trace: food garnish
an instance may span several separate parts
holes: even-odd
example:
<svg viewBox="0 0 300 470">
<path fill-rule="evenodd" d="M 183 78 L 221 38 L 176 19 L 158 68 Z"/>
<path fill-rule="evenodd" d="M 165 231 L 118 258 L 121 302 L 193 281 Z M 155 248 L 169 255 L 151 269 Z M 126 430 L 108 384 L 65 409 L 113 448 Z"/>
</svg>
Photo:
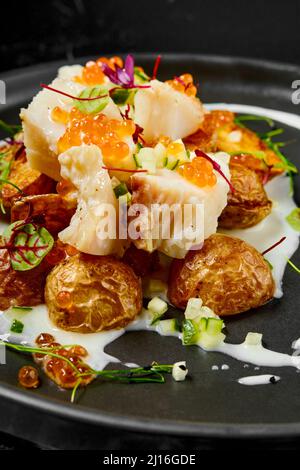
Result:
<svg viewBox="0 0 300 470">
<path fill-rule="evenodd" d="M 222 171 L 220 165 L 205 153 L 202 151 L 198 149 L 196 149 L 195 152 L 197 156 L 204 158 L 210 162 L 215 170 L 223 177 L 228 184 L 230 188 L 231 192 L 234 192 L 234 189 L 231 183 L 224 173 Z"/>
<path fill-rule="evenodd" d="M 300 208 L 296 208 L 291 211 L 291 212 L 286 218 L 286 219 L 289 224 L 295 231 L 300 232 Z"/>
<path fill-rule="evenodd" d="M 165 383 L 165 378 L 163 374 L 172 374 L 174 365 L 161 364 L 154 362 L 148 366 L 123 369 L 117 369 L 95 370 L 82 361 L 82 348 L 77 345 L 61 345 L 57 344 L 52 346 L 46 342 L 44 347 L 35 347 L 12 343 L 5 341 L 0 341 L 0 345 L 4 346 L 22 353 L 29 353 L 33 354 L 39 358 L 43 357 L 42 363 L 45 371 L 54 381 L 62 380 L 58 383 L 63 387 L 72 389 L 71 402 L 75 402 L 75 395 L 78 387 L 86 385 L 97 377 L 110 381 L 129 384 L 134 383 Z M 39 382 L 37 370 L 31 366 L 24 366 L 30 369 L 22 368 L 19 373 L 19 380 L 22 385 L 27 388 L 36 388 Z M 50 368 L 49 358 L 52 358 Z M 28 380 L 30 384 L 26 386 Z"/>
<path fill-rule="evenodd" d="M 2 236 L 2 244 L 0 245 L 0 249 L 6 249 L 9 255 L 12 268 L 17 271 L 24 271 L 32 269 L 39 265 L 45 256 L 49 253 L 53 246 L 54 240 L 52 236 L 45 228 L 32 223 L 30 223 L 26 221 L 17 221 L 7 227 Z"/>
<path fill-rule="evenodd" d="M 126 60 L 125 58 L 124 68 L 121 68 L 117 63 L 114 68 L 114 69 L 110 67 L 107 63 L 102 63 L 101 66 L 103 72 L 109 79 L 113 83 L 127 89 L 136 88 L 149 88 L 151 85 L 140 85 L 134 83 L 134 60 L 131 55 L 127 55 Z"/>
<path fill-rule="evenodd" d="M 262 134 L 256 132 L 259 138 L 264 142 L 266 146 L 270 149 L 278 156 L 282 163 L 275 163 L 274 166 L 276 168 L 280 168 L 284 171 L 286 171 L 290 179 L 290 194 L 293 195 L 293 174 L 299 173 L 297 167 L 291 162 L 287 158 L 279 149 L 283 147 L 289 143 L 287 142 L 277 142 L 272 140 L 274 137 L 283 133 L 283 128 L 275 128 L 275 125 L 272 119 L 265 117 L 261 116 L 249 115 L 241 115 L 239 116 L 235 116 L 234 122 L 240 127 L 245 128 L 243 122 L 252 121 L 264 121 L 272 128 L 271 131 Z"/>
<path fill-rule="evenodd" d="M 32 389 L 38 388 L 39 384 L 40 386 L 40 381 L 37 369 L 35 367 L 27 365 L 28 366 L 23 366 L 19 371 L 18 375 L 18 379 L 21 386 L 25 388 Z"/>
<path fill-rule="evenodd" d="M 279 245 L 286 240 L 287 237 L 285 236 L 283 237 L 278 241 L 268 248 L 261 253 L 263 256 L 275 248 Z"/>
<path fill-rule="evenodd" d="M 152 74 L 152 80 L 155 80 L 157 78 L 157 74 L 158 70 L 161 60 L 161 55 L 158 55 L 155 61 Z"/>
<path fill-rule="evenodd" d="M 24 324 L 20 321 L 16 319 L 14 319 L 11 326 L 10 330 L 11 332 L 20 334 L 22 333 L 24 328 Z"/>
</svg>

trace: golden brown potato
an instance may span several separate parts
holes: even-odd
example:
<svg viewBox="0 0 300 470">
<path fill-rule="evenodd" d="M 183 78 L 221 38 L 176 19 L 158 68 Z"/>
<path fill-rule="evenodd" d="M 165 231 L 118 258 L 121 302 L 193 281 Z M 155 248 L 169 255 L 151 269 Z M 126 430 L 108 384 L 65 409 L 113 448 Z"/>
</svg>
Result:
<svg viewBox="0 0 300 470">
<path fill-rule="evenodd" d="M 209 237 L 205 242 L 201 250 L 190 251 L 183 260 L 173 260 L 170 271 L 168 296 L 172 304 L 180 308 L 185 308 L 189 298 L 200 297 L 205 305 L 213 309 L 215 313 L 221 316 L 237 314 L 259 306 L 265 303 L 273 297 L 275 287 L 270 268 L 262 256 L 256 249 L 240 239 L 231 237 L 221 234 L 216 234 Z"/>
<path fill-rule="evenodd" d="M 26 196 L 49 193 L 54 192 L 56 183 L 49 177 L 30 167 L 27 161 L 22 158 L 15 159 L 11 166 L 10 172 L 7 178 L 9 181 L 20 188 Z M 13 201 L 20 197 L 20 193 L 16 188 L 9 184 L 4 184 L 1 191 L 1 199 L 5 209 L 10 209 Z"/>
<path fill-rule="evenodd" d="M 47 275 L 52 267 L 48 263 L 46 259 L 45 259 L 34 269 L 27 271 L 15 271 L 11 266 L 7 250 L 2 249 L 0 252 L 0 309 L 5 310 L 12 306 L 33 306 L 44 302 L 44 289 Z"/>
<path fill-rule="evenodd" d="M 18 220 L 23 220 L 30 216 L 38 220 L 40 224 L 44 226 L 51 234 L 55 235 L 69 225 L 71 217 L 72 217 L 76 209 L 76 202 L 75 205 L 67 201 L 58 194 L 45 194 L 41 195 L 28 196 L 15 201 L 11 209 L 11 222 L 14 222 Z"/>
<path fill-rule="evenodd" d="M 219 219 L 219 226 L 226 229 L 243 228 L 254 226 L 266 217 L 271 211 L 272 207 L 272 203 L 268 198 L 260 178 L 256 172 L 240 164 L 231 162 L 230 164 L 231 182 L 235 191 L 228 194 L 228 202 Z"/>
<path fill-rule="evenodd" d="M 67 330 L 85 333 L 124 327 L 138 315 L 142 307 L 142 293 L 140 280 L 129 266 L 111 256 L 99 256 L 85 255 L 81 253 L 69 258 L 56 266 L 46 280 L 45 297 L 51 320 L 58 326 Z"/>
</svg>

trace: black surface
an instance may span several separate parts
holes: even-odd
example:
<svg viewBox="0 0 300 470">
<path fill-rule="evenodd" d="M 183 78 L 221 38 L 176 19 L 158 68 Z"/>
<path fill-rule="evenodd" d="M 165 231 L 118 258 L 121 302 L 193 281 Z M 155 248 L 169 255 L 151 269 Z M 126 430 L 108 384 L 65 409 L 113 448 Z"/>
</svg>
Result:
<svg viewBox="0 0 300 470">
<path fill-rule="evenodd" d="M 57 391 L 54 386 L 45 380 L 42 388 L 34 392 L 26 392 L 16 388 L 16 374 L 19 367 L 26 359 L 11 352 L 8 356 L 8 366 L 1 369 L 0 393 L 8 399 L 22 402 L 22 406 L 18 408 L 20 415 L 29 416 L 26 406 L 41 408 L 52 416 L 49 420 L 56 420 L 54 414 L 95 423 L 111 423 L 115 428 L 122 427 L 134 430 L 157 431 L 161 433 L 192 434 L 208 437 L 215 436 L 231 437 L 244 436 L 255 438 L 271 436 L 284 437 L 300 435 L 300 408 L 299 395 L 300 375 L 292 368 L 280 369 L 283 381 L 274 386 L 258 387 L 243 387 L 236 383 L 236 378 L 253 372 L 253 365 L 246 369 L 237 361 L 215 353 L 205 353 L 196 348 L 184 348 L 173 338 L 162 338 L 152 333 L 127 333 L 106 350 L 125 361 L 147 363 L 153 360 L 164 362 L 187 359 L 192 378 L 184 383 L 176 383 L 170 380 L 164 386 L 144 385 L 133 386 L 110 384 L 92 384 L 87 391 L 80 396 L 80 405 L 69 405 L 69 393 Z M 223 101 L 254 104 L 298 113 L 299 107 L 291 104 L 291 82 L 300 71 L 297 67 L 276 64 L 251 62 L 223 58 L 187 57 L 165 57 L 160 70 L 160 79 L 185 71 L 191 71 L 201 84 L 201 98 L 207 102 Z M 298 288 L 299 278 L 295 272 L 287 269 L 284 279 L 285 298 L 275 300 L 257 311 L 227 321 L 229 333 L 228 341 L 240 342 L 249 330 L 262 332 L 267 346 L 278 351 L 291 353 L 290 344 L 300 331 Z M 39 83 L 49 81 L 55 73 L 58 64 L 47 65 L 4 75 L 8 86 L 8 104 L 2 107 L 1 117 L 14 121 L 20 105 L 25 103 L 37 91 Z M 287 155 L 296 163 L 299 147 L 299 142 L 287 148 Z M 211 365 L 230 364 L 230 371 L 211 372 Z M 153 58 L 141 57 L 141 61 L 148 69 L 152 67 Z M 299 131 L 287 129 L 286 138 L 298 138 Z M 262 368 L 261 372 L 276 373 L 276 369 Z M 299 252 L 293 259 L 299 265 Z M 299 202 L 298 183 L 295 199 Z M 64 426 L 68 428 L 68 420 L 64 420 Z"/>
<path fill-rule="evenodd" d="M 2 8 L 3 19 L 0 30 L 0 70 L 9 70 L 14 67 L 19 67 L 52 60 L 68 59 L 89 54 L 99 55 L 115 51 L 132 52 L 180 52 L 210 54 L 220 54 L 277 60 L 287 62 L 300 63 L 300 51 L 299 47 L 300 33 L 299 23 L 300 9 L 300 2 L 296 0 L 283 1 L 279 0 L 216 0 L 153 0 L 149 1 L 133 0 L 32 0 L 28 2 L 18 2 L 18 8 L 14 2 L 4 2 Z"/>
</svg>

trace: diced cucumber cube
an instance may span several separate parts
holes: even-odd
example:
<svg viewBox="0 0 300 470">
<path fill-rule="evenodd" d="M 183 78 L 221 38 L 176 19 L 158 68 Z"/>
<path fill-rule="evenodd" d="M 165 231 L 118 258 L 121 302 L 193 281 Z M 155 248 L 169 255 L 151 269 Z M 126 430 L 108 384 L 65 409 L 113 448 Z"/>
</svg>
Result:
<svg viewBox="0 0 300 470">
<path fill-rule="evenodd" d="M 209 318 L 207 319 L 207 323 L 206 332 L 210 335 L 217 335 L 221 332 L 224 325 L 223 321 L 221 319 L 213 318 Z"/>
<path fill-rule="evenodd" d="M 211 335 L 204 331 L 205 332 L 201 332 L 199 338 L 198 343 L 203 349 L 207 350 L 212 349 L 219 345 L 225 339 L 225 335 L 223 333 L 219 333 L 215 335 Z"/>
<path fill-rule="evenodd" d="M 199 298 L 190 298 L 188 301 L 187 306 L 184 313 L 186 319 L 193 319 L 199 316 L 200 314 L 200 310 L 202 306 L 202 300 Z"/>
<path fill-rule="evenodd" d="M 178 324 L 177 319 L 173 318 L 172 319 L 168 319 L 159 321 L 157 328 L 162 335 L 173 335 L 173 334 L 178 332 L 179 328 L 178 329 Z"/>
<path fill-rule="evenodd" d="M 191 345 L 196 344 L 199 338 L 199 332 L 197 324 L 192 320 L 188 319 L 183 320 L 182 329 L 182 343 L 185 345 Z"/>
<path fill-rule="evenodd" d="M 128 193 L 128 189 L 125 183 L 123 182 L 122 182 L 114 188 L 115 196 L 118 198 L 123 195 L 127 194 Z"/>
<path fill-rule="evenodd" d="M 168 309 L 168 304 L 163 300 L 158 297 L 155 297 L 149 301 L 147 308 L 153 312 L 157 313 L 155 314 L 163 315 Z"/>
</svg>

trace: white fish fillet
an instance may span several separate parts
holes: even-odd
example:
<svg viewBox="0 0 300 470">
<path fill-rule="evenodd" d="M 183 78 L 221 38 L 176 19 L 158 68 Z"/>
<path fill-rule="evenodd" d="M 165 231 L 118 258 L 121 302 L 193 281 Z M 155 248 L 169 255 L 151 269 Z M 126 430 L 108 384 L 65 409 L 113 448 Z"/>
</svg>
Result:
<svg viewBox="0 0 300 470">
<path fill-rule="evenodd" d="M 57 145 L 58 139 L 65 133 L 65 125 L 56 122 L 51 119 L 51 111 L 57 106 L 64 110 L 69 111 L 73 104 L 73 100 L 62 95 L 46 89 L 43 89 L 34 97 L 27 109 L 22 109 L 20 115 L 23 124 L 24 136 L 24 141 L 29 162 L 32 168 L 34 168 L 56 180 L 60 180 L 60 169 L 57 157 Z M 72 80 L 80 71 L 80 65 L 62 67 L 58 72 L 58 77 L 49 85 L 54 88 L 72 95 L 76 96 L 87 87 Z M 121 119 L 121 115 L 118 108 L 110 98 L 110 102 L 102 112 L 111 119 Z"/>
<path fill-rule="evenodd" d="M 154 204 L 165 204 L 169 207 L 173 204 L 177 204 L 179 210 L 183 213 L 184 204 L 190 204 L 195 208 L 197 203 L 203 207 L 203 219 L 199 219 L 202 225 L 196 233 L 197 239 L 191 240 L 184 231 L 184 227 L 195 226 L 195 210 L 189 215 L 187 221 L 176 229 L 172 217 L 171 224 L 159 217 L 151 226 L 150 212 L 140 211 L 140 215 L 132 216 L 132 220 L 139 226 L 140 238 L 133 240 L 135 245 L 139 248 L 150 252 L 156 249 L 173 258 L 183 258 L 190 248 L 201 243 L 212 234 L 216 232 L 218 219 L 227 202 L 227 196 L 229 188 L 228 184 L 220 174 L 216 172 L 217 184 L 211 188 L 201 188 L 189 182 L 175 171 L 164 169 L 157 171 L 157 175 L 150 175 L 139 173 L 134 174 L 131 178 L 133 192 L 132 197 L 132 204 L 141 204 L 149 208 Z M 219 163 L 225 175 L 230 179 L 228 164 L 230 155 L 220 152 L 211 157 Z M 164 238 L 170 229 L 170 238 Z"/>
<path fill-rule="evenodd" d="M 135 108 L 134 117 L 134 121 L 144 129 L 143 136 L 148 143 L 157 139 L 161 136 L 167 136 L 174 140 L 183 138 L 193 133 L 200 127 L 204 114 L 204 109 L 199 99 L 194 97 L 190 97 L 173 89 L 169 84 L 155 80 L 150 81 L 151 88 L 140 89 L 136 94 L 134 102 Z"/>
<path fill-rule="evenodd" d="M 120 250 L 120 244 L 117 238 L 117 200 L 114 193 L 108 171 L 102 168 L 103 164 L 101 150 L 95 145 L 81 145 L 83 146 L 73 147 L 60 155 L 59 160 L 61 167 L 61 174 L 63 178 L 73 183 L 77 190 L 77 209 L 71 220 L 70 225 L 59 234 L 60 240 L 73 246 L 82 252 L 95 255 L 100 255 L 117 254 Z M 100 234 L 105 232 L 107 216 L 109 216 L 109 221 L 111 230 L 105 240 Z"/>
</svg>

